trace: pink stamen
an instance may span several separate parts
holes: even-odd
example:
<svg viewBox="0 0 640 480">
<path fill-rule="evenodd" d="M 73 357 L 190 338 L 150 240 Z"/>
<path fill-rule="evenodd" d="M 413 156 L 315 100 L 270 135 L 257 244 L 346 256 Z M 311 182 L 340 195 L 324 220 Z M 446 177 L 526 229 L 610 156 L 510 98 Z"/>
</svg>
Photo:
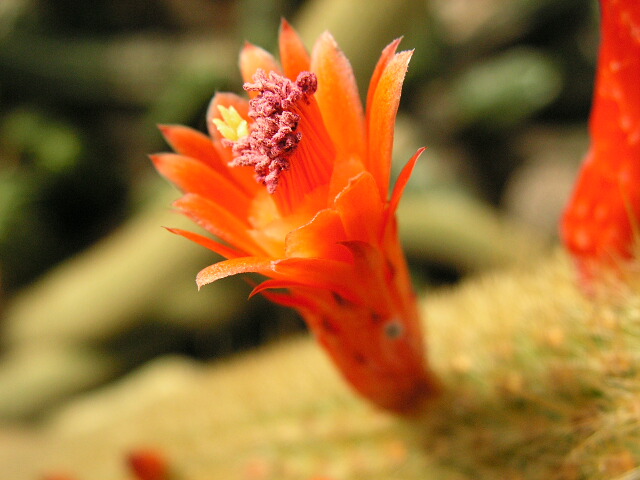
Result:
<svg viewBox="0 0 640 480">
<path fill-rule="evenodd" d="M 234 159 L 230 166 L 251 166 L 255 169 L 257 181 L 265 185 L 269 193 L 273 194 L 277 187 L 280 173 L 289 169 L 289 158 L 295 151 L 303 136 L 298 130 L 300 115 L 294 111 L 298 102 L 306 100 L 317 91 L 317 79 L 314 73 L 306 71 L 300 73 L 295 82 L 272 71 L 268 75 L 260 68 L 253 77 L 254 83 L 245 83 L 243 88 L 247 91 L 259 92 L 258 96 L 250 100 L 249 116 L 254 119 L 250 135 L 233 142 L 226 141 L 233 146 Z"/>
</svg>

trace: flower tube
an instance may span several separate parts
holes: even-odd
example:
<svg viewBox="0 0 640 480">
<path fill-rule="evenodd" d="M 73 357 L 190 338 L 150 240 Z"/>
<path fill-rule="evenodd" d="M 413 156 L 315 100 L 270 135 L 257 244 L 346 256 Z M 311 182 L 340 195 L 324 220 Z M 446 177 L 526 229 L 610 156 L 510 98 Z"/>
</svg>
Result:
<svg viewBox="0 0 640 480">
<path fill-rule="evenodd" d="M 589 126 L 591 142 L 571 198 L 563 216 L 561 230 L 564 243 L 576 260 L 585 280 L 590 281 L 604 270 L 622 273 L 622 267 L 637 255 L 640 219 L 640 4 L 637 0 L 600 0 L 601 21 L 600 25 L 601 39 L 593 103 Z"/>
</svg>

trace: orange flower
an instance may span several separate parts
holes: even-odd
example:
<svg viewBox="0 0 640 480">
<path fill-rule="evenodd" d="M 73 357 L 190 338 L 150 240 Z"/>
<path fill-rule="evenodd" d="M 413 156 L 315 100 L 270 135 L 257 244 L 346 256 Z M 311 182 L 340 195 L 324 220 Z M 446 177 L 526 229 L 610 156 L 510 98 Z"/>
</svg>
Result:
<svg viewBox="0 0 640 480">
<path fill-rule="evenodd" d="M 640 218 L 640 88 L 640 4 L 637 0 L 600 0 L 600 43 L 592 108 L 589 124 L 590 146 L 585 158 L 572 195 L 562 218 L 561 233 L 565 245 L 575 259 L 581 273 L 584 287 L 591 292 L 594 280 L 612 274 L 624 278 L 630 260 L 634 271 L 637 265 Z"/>
<path fill-rule="evenodd" d="M 269 277 L 252 291 L 297 310 L 343 374 L 356 390 L 380 407 L 399 412 L 410 411 L 439 389 L 426 364 L 416 300 L 399 240 L 395 211 L 422 148 L 408 161 L 389 196 L 394 124 L 404 78 L 412 52 L 397 52 L 398 39 L 384 49 L 371 79 L 365 114 L 349 62 L 328 32 L 319 37 L 310 56 L 293 28 L 283 20 L 280 32 L 280 63 L 259 47 L 247 43 L 240 54 L 240 66 L 250 101 L 229 93 L 216 93 L 208 110 L 209 137 L 183 126 L 159 127 L 176 152 L 151 156 L 158 170 L 186 193 L 174 206 L 220 240 L 176 229 L 170 230 L 204 246 L 228 259 L 204 268 L 197 276 L 198 287 L 231 275 L 252 272 Z"/>
</svg>

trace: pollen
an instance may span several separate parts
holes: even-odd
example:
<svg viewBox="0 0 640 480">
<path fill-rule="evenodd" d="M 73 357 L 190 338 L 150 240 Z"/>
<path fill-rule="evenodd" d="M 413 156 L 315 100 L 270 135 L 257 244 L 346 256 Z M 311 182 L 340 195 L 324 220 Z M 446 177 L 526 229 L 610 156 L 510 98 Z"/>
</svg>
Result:
<svg viewBox="0 0 640 480">
<path fill-rule="evenodd" d="M 235 142 L 249 135 L 248 121 L 244 120 L 233 106 L 227 107 L 219 104 L 217 107 L 221 115 L 222 119 L 216 118 L 212 120 L 221 135 L 226 139 L 230 141 Z"/>
</svg>

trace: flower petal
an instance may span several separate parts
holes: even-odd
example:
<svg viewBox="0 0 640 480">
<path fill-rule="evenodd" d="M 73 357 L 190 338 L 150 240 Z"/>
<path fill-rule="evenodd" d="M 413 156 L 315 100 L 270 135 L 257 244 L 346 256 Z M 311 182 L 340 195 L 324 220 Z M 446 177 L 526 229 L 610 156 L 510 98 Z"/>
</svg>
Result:
<svg viewBox="0 0 640 480">
<path fill-rule="evenodd" d="M 367 103 L 366 107 L 368 113 L 371 109 L 374 94 L 383 72 L 390 61 L 393 58 L 398 47 L 401 42 L 402 38 L 396 39 L 384 48 L 373 72 L 370 82 L 367 95 Z"/>
<path fill-rule="evenodd" d="M 317 292 L 314 292 L 309 295 L 304 295 L 300 293 L 301 289 L 300 285 L 292 282 L 275 280 L 267 280 L 258 285 L 251 293 L 249 297 L 250 298 L 260 293 L 269 300 L 282 306 L 305 310 L 317 310 L 317 302 L 313 301 L 312 296 Z M 275 292 L 271 289 L 289 289 L 291 293 Z M 308 287 L 302 287 L 303 288 L 308 290 Z M 290 290 L 294 289 L 295 293 Z"/>
<path fill-rule="evenodd" d="M 275 261 L 273 265 L 274 274 L 270 276 L 280 279 L 288 279 L 298 282 L 302 285 L 334 292 L 348 301 L 358 304 L 362 304 L 367 295 L 372 293 L 361 288 L 359 273 L 355 271 L 352 264 L 336 260 L 320 258 L 289 258 Z"/>
<path fill-rule="evenodd" d="M 321 211 L 307 224 L 289 233 L 286 237 L 285 243 L 287 257 L 314 257 L 331 258 L 345 261 L 349 260 L 350 256 L 344 247 L 338 243 L 346 240 L 345 232 L 339 215 L 335 210 L 326 209 Z"/>
<path fill-rule="evenodd" d="M 402 86 L 412 51 L 405 51 L 394 55 L 384 68 L 373 93 L 370 109 L 367 113 L 368 143 L 367 168 L 373 175 L 378 185 L 381 197 L 387 199 L 392 156 L 395 120 L 400 100 Z"/>
<path fill-rule="evenodd" d="M 352 156 L 346 156 L 337 154 L 335 163 L 330 182 L 329 193 L 329 198 L 334 199 L 345 189 L 349 182 L 365 170 L 363 160 L 363 158 Z"/>
<path fill-rule="evenodd" d="M 212 239 L 196 233 L 175 228 L 166 228 L 170 232 L 182 236 L 226 258 L 235 258 L 245 256 L 245 254 L 231 247 L 225 245 Z"/>
<path fill-rule="evenodd" d="M 405 188 L 410 178 L 418 159 L 425 150 L 423 146 L 416 152 L 403 168 L 396 181 L 391 197 L 387 211 L 387 215 L 394 215 L 397 209 Z"/>
<path fill-rule="evenodd" d="M 230 276 L 242 273 L 260 273 L 264 275 L 268 275 L 272 269 L 272 262 L 270 258 L 260 257 L 240 257 L 219 262 L 205 268 L 198 273 L 196 278 L 196 282 L 199 288 L 220 279 Z"/>
<path fill-rule="evenodd" d="M 200 162 L 192 158 L 176 154 L 167 153 L 152 155 L 151 159 L 159 172 L 174 183 L 183 191 L 187 193 L 193 193 L 209 199 L 236 216 L 242 218 L 247 218 L 251 201 L 249 197 L 236 186 L 227 178 Z"/>
<path fill-rule="evenodd" d="M 277 280 L 271 279 L 264 281 L 255 287 L 250 293 L 249 298 L 270 289 L 288 289 L 294 287 L 300 287 L 299 283 L 286 280 Z"/>
<path fill-rule="evenodd" d="M 311 68 L 318 78 L 318 89 L 315 96 L 321 111 L 325 125 L 337 150 L 362 157 L 365 155 L 365 124 L 362 104 L 351 65 L 345 55 L 339 48 L 332 35 L 326 32 L 320 36 L 313 49 L 311 61 Z"/>
<path fill-rule="evenodd" d="M 201 133 L 191 128 L 180 125 L 159 125 L 158 127 L 167 141 L 175 152 L 199 160 L 220 172 L 226 169 L 225 163 L 218 151 L 214 146 L 212 139 Z"/>
<path fill-rule="evenodd" d="M 310 70 L 310 59 L 307 51 L 299 36 L 293 27 L 284 19 L 282 19 L 280 28 L 279 37 L 280 61 L 285 74 L 290 79 L 295 80 L 300 72 Z"/>
<path fill-rule="evenodd" d="M 377 245 L 381 241 L 383 213 L 384 204 L 381 199 L 375 180 L 369 172 L 362 172 L 339 194 L 335 201 L 335 206 L 341 218 L 346 233 L 349 240 L 357 240 Z"/>
<path fill-rule="evenodd" d="M 236 248 L 240 251 L 248 253 L 257 253 L 264 254 L 264 249 L 252 237 L 249 232 L 249 225 L 216 203 L 206 198 L 196 194 L 186 194 L 181 198 L 174 202 L 174 206 L 205 229 Z"/>
</svg>

